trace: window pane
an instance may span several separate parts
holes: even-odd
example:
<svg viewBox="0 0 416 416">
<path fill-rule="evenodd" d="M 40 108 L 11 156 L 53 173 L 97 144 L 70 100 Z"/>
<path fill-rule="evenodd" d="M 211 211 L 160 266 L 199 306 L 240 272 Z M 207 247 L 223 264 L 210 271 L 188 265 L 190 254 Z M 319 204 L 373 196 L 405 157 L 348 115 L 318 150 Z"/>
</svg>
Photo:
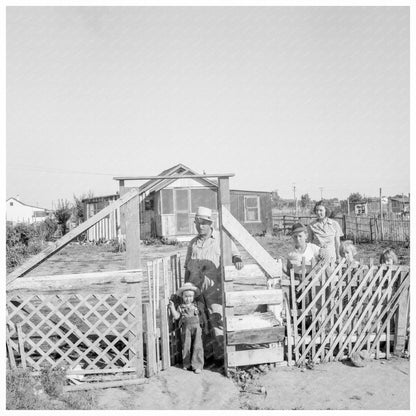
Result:
<svg viewBox="0 0 416 416">
<path fill-rule="evenodd" d="M 252 207 L 257 208 L 257 204 L 258 198 L 256 197 L 247 197 L 249 198 L 245 198 L 246 207 Z"/>
<path fill-rule="evenodd" d="M 164 189 L 161 191 L 162 199 L 162 214 L 173 214 L 173 190 L 171 189 Z"/>
<path fill-rule="evenodd" d="M 180 233 L 189 233 L 189 215 L 186 213 L 178 213 L 176 214 L 177 224 L 177 232 Z"/>
<path fill-rule="evenodd" d="M 191 212 L 194 213 L 197 211 L 197 207 L 202 206 L 212 209 L 217 210 L 217 196 L 216 191 L 209 189 L 191 189 Z"/>
<path fill-rule="evenodd" d="M 257 221 L 259 220 L 258 216 L 258 212 L 257 208 L 248 208 L 247 211 L 247 221 Z"/>
<path fill-rule="evenodd" d="M 183 211 L 188 212 L 189 210 L 188 197 L 189 193 L 187 189 L 177 189 L 176 188 L 175 193 L 176 211 Z"/>
</svg>

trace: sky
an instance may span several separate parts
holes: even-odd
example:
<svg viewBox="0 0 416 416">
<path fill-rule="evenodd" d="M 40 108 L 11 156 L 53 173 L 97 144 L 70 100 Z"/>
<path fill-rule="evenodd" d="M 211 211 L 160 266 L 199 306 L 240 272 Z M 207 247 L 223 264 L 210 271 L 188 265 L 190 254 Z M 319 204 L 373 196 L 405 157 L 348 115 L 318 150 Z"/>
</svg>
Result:
<svg viewBox="0 0 416 416">
<path fill-rule="evenodd" d="M 113 176 L 155 175 L 180 162 L 201 173 L 234 173 L 229 186 L 235 189 L 278 191 L 282 197 L 291 198 L 295 185 L 297 197 L 307 192 L 314 199 L 332 197 L 345 198 L 352 192 L 378 197 L 380 186 L 385 196 L 410 192 L 409 8 L 405 7 L 37 7 L 7 7 L 6 21 L 6 197 L 18 197 L 22 202 L 48 208 L 59 200 L 92 192 L 95 196 L 112 194 L 119 188 Z"/>
</svg>

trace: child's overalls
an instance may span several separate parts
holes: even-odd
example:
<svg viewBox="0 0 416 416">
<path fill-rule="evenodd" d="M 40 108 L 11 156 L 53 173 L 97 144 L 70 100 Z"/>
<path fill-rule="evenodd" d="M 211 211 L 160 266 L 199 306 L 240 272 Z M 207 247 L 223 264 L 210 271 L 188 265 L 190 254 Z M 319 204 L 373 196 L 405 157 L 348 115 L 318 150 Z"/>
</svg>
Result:
<svg viewBox="0 0 416 416">
<path fill-rule="evenodd" d="M 200 313 L 197 304 L 193 303 L 189 305 L 179 305 L 179 312 L 181 316 L 179 324 L 181 328 L 182 351 L 183 365 L 184 368 L 189 368 L 191 365 L 193 370 L 199 369 L 202 370 L 204 363 L 204 355 L 202 339 L 202 331 L 200 319 Z"/>
</svg>

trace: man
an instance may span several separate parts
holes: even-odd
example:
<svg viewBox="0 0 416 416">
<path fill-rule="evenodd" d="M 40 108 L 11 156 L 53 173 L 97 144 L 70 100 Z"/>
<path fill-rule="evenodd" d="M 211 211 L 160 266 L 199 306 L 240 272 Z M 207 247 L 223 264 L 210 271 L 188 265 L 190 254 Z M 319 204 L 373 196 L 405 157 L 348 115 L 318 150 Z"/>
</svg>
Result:
<svg viewBox="0 0 416 416">
<path fill-rule="evenodd" d="M 211 209 L 204 207 L 198 207 L 195 219 L 195 224 L 198 235 L 190 241 L 188 248 L 185 264 L 185 282 L 190 282 L 197 286 L 200 290 L 207 308 L 209 321 L 212 331 L 214 356 L 217 360 L 221 360 L 223 356 L 223 325 L 222 320 L 223 316 L 222 303 L 221 268 L 221 254 L 220 235 L 218 231 L 213 229 L 213 219 Z M 240 254 L 235 244 L 231 241 L 232 261 L 237 270 L 243 269 L 243 265 Z"/>
</svg>

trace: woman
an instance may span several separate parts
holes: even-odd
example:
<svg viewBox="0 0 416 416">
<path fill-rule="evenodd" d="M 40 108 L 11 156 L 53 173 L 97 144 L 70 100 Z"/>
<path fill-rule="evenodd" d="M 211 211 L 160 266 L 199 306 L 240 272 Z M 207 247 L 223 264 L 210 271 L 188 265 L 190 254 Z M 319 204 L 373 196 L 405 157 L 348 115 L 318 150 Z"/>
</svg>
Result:
<svg viewBox="0 0 416 416">
<path fill-rule="evenodd" d="M 320 247 L 326 249 L 330 262 L 340 261 L 340 255 L 339 251 L 340 245 L 340 237 L 344 235 L 340 226 L 336 220 L 329 218 L 330 210 L 325 205 L 323 201 L 319 201 L 314 208 L 314 213 L 316 214 L 317 218 L 310 223 L 308 227 L 309 242 L 314 243 Z"/>
</svg>

